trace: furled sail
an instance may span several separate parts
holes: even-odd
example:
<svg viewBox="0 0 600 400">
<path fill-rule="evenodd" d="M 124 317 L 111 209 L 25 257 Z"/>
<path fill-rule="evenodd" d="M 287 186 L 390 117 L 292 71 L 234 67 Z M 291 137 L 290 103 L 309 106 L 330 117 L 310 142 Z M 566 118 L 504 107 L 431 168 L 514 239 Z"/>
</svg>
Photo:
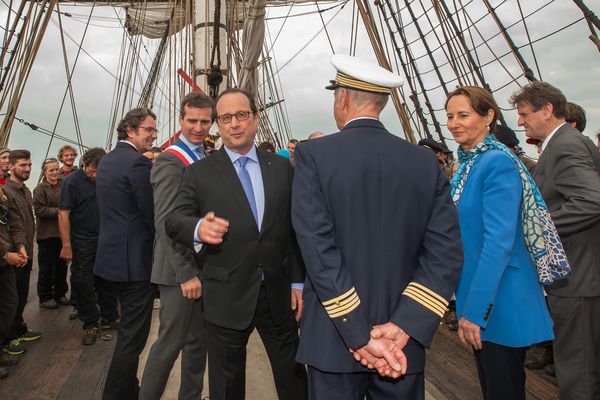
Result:
<svg viewBox="0 0 600 400">
<path fill-rule="evenodd" d="M 179 3 L 146 3 L 131 3 L 125 6 L 126 16 L 125 27 L 130 35 L 142 35 L 151 39 L 158 39 L 163 37 L 168 26 L 173 15 L 172 24 L 170 30 L 171 34 L 178 32 L 185 27 L 185 15 L 186 9 Z"/>
<path fill-rule="evenodd" d="M 240 88 L 254 94 L 256 93 L 256 87 L 257 83 L 256 72 L 260 55 L 263 47 L 265 27 L 264 19 L 265 15 L 266 0 L 253 0 L 248 12 L 244 25 L 243 36 L 243 43 L 242 48 L 243 54 L 242 67 L 240 77 Z"/>
</svg>

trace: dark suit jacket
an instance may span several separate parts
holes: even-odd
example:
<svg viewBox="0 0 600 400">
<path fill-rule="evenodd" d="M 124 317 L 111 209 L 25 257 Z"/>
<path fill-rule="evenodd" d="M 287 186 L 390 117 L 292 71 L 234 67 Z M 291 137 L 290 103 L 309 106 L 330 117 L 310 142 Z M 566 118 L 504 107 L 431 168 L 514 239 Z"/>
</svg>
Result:
<svg viewBox="0 0 600 400">
<path fill-rule="evenodd" d="M 432 152 L 409 143 L 388 132 L 380 122 L 372 119 L 360 119 L 351 122 L 339 133 L 299 144 L 295 150 L 296 171 L 294 180 L 292 214 L 294 226 L 307 271 L 307 279 L 303 294 L 304 310 L 297 360 L 328 372 L 356 372 L 368 370 L 354 360 L 347 348 L 356 349 L 368 343 L 371 326 L 391 321 L 405 330 L 413 338 L 405 348 L 410 372 L 424 371 L 424 347 L 429 345 L 458 282 L 463 257 L 456 210 L 449 194 L 450 187 Z"/>
<path fill-rule="evenodd" d="M 151 162 L 128 143 L 119 142 L 113 150 L 103 157 L 97 169 L 96 180 L 96 190 L 100 219 L 98 246 L 94 273 L 102 278 L 112 281 L 126 282 L 149 281 L 152 263 L 152 249 L 155 230 L 154 229 L 153 195 L 150 180 Z"/>
<path fill-rule="evenodd" d="M 155 159 L 150 178 L 154 193 L 154 204 L 156 235 L 154 242 L 154 253 L 151 279 L 153 283 L 173 286 L 187 281 L 200 273 L 199 267 L 191 250 L 176 242 L 166 234 L 165 225 L 165 219 L 172 211 L 178 195 L 186 165 L 173 153 L 165 152 Z"/>
<path fill-rule="evenodd" d="M 564 124 L 554 135 L 543 152 L 533 173 L 533 177 L 548 207 L 555 225 L 558 231 L 572 269 L 572 275 L 568 280 L 558 281 L 546 290 L 553 295 L 564 297 L 577 297 L 600 296 L 600 153 L 592 141 L 568 124 Z"/>
<path fill-rule="evenodd" d="M 222 149 L 212 155 L 195 163 L 186 169 L 174 211 L 166 218 L 166 228 L 168 235 L 189 248 L 193 248 L 193 236 L 198 220 L 210 211 L 214 211 L 216 215 L 229 221 L 229 229 L 221 245 L 204 245 L 198 257 L 202 270 L 203 296 L 205 319 L 213 324 L 232 329 L 246 329 L 250 324 L 254 315 L 263 274 L 270 308 L 275 321 L 279 324 L 291 315 L 290 297 L 291 283 L 304 281 L 303 266 L 294 247 L 294 238 L 290 219 L 292 170 L 288 159 L 257 149 L 265 192 L 265 205 L 262 227 L 259 231 L 235 169 L 226 151 Z"/>
</svg>

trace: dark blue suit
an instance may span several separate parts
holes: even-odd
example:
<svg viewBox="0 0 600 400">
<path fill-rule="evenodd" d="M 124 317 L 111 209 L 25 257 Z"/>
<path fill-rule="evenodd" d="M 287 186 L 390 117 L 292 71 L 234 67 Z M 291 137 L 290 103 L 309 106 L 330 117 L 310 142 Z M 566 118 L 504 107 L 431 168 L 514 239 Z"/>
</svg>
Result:
<svg viewBox="0 0 600 400">
<path fill-rule="evenodd" d="M 103 400 L 132 400 L 138 398 L 139 386 L 137 375 L 139 356 L 145 346 L 151 323 L 153 299 L 156 290 L 150 282 L 154 236 L 153 209 L 153 194 L 150 180 L 151 162 L 129 143 L 121 141 L 116 145 L 115 149 L 103 157 L 97 169 L 96 188 L 100 218 L 100 224 L 98 248 L 94 273 L 101 278 L 100 284 L 118 296 L 122 311 L 122 316 L 116 345 L 104 388 Z"/>
<path fill-rule="evenodd" d="M 100 218 L 100 226 L 98 248 L 94 273 L 103 279 L 120 282 L 149 281 L 151 273 L 154 233 L 154 217 L 153 194 L 150 182 L 151 161 L 126 142 L 119 142 L 113 150 L 103 157 L 97 169 L 96 187 Z"/>
<path fill-rule="evenodd" d="M 449 194 L 449 185 L 432 153 L 410 144 L 387 131 L 378 120 L 360 119 L 348 123 L 340 133 L 299 144 L 295 150 L 296 170 L 293 188 L 292 219 L 305 263 L 308 277 L 304 289 L 304 311 L 297 360 L 321 371 L 332 373 L 352 373 L 369 371 L 354 360 L 348 349 L 357 349 L 368 343 L 372 326 L 390 321 L 404 329 L 412 338 L 404 350 L 408 358 L 408 374 L 423 373 L 425 358 L 424 348 L 430 344 L 458 281 L 462 262 L 462 252 L 456 211 Z M 337 388 L 338 398 L 343 398 L 344 388 Z M 410 392 L 399 390 L 396 394 Z"/>
</svg>

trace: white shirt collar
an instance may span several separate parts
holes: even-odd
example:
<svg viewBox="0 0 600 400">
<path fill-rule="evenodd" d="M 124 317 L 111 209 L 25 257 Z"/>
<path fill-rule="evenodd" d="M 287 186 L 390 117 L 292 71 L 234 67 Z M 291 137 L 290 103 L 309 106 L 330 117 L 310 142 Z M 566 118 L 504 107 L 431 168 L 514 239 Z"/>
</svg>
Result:
<svg viewBox="0 0 600 400">
<path fill-rule="evenodd" d="M 182 134 L 184 133 L 180 133 L 179 138 L 190 150 L 194 151 L 201 146 L 192 143 Z"/>
<path fill-rule="evenodd" d="M 555 128 L 546 138 L 542 143 L 541 148 L 541 150 L 540 154 L 542 153 L 547 146 L 550 140 L 557 131 L 559 129 L 565 124 L 566 124 L 566 121 Z"/>
<path fill-rule="evenodd" d="M 379 119 L 377 118 L 366 116 L 361 116 L 354 118 L 346 122 L 346 125 L 345 123 L 344 127 L 348 125 L 350 123 L 357 120 L 362 119 L 369 119 L 377 121 L 379 121 Z"/>
<path fill-rule="evenodd" d="M 243 156 L 245 156 L 257 163 L 259 162 L 257 153 L 256 148 L 254 145 L 247 154 L 240 154 L 230 149 L 226 146 L 225 145 L 223 146 L 225 150 L 232 162 L 233 163 Z"/>
<path fill-rule="evenodd" d="M 123 142 L 128 144 L 132 146 L 138 153 L 139 151 L 135 145 L 129 141 L 125 139 L 124 140 L 120 140 L 119 142 Z"/>
</svg>

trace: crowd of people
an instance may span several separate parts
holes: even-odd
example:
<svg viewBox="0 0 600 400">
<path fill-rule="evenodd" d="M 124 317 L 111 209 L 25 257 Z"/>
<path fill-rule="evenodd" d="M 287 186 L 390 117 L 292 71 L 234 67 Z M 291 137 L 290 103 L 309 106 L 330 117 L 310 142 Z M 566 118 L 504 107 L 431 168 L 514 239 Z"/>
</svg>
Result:
<svg viewBox="0 0 600 400">
<path fill-rule="evenodd" d="M 27 301 L 35 240 L 37 244 L 39 308 L 50 310 L 71 306 L 82 325 L 82 345 L 93 346 L 106 330 L 119 330 L 103 391 L 103 400 L 161 399 L 175 361 L 181 356 L 179 399 L 200 399 L 207 365 L 211 400 L 245 398 L 246 345 L 255 328 L 267 350 L 277 393 L 280 399 L 425 399 L 425 352 L 443 318 L 473 354 L 484 399 L 525 399 L 525 366 L 540 368 L 552 363 L 562 399 L 600 399 L 600 268 L 597 242 L 600 237 L 600 152 L 584 134 L 585 112 L 549 83 L 533 82 L 511 96 L 530 145 L 538 146 L 539 162 L 525 156 L 514 131 L 500 122 L 500 109 L 489 90 L 473 86 L 458 87 L 446 99 L 447 128 L 458 145 L 457 160 L 445 144 L 426 137 L 415 146 L 389 132 L 379 118 L 392 90 L 403 82 L 396 74 L 353 57 L 337 55 L 331 60 L 338 73 L 327 89 L 333 90 L 333 114 L 340 132 L 327 135 L 317 130 L 301 141 L 292 138 L 281 151 L 269 142 L 255 144 L 260 118 L 254 95 L 233 87 L 214 99 L 197 92 L 183 97 L 179 113 L 179 133 L 167 148 L 153 147 L 157 136 L 156 115 L 148 108 L 131 109 L 118 124 L 118 143 L 109 153 L 101 148 L 87 149 L 76 167 L 77 149 L 63 145 L 57 157 L 43 160 L 41 181 L 31 193 L 26 184 L 31 172 L 30 151 L 0 149 L 0 341 L 3 346 L 0 377 L 6 377 L 25 351 L 24 342 L 40 339 L 41 333 L 30 330 L 22 314 Z M 158 339 L 152 344 L 141 378 L 137 376 L 139 357 L 147 343 L 154 304 L 160 295 Z M 216 122 L 220 138 L 208 134 Z"/>
</svg>

